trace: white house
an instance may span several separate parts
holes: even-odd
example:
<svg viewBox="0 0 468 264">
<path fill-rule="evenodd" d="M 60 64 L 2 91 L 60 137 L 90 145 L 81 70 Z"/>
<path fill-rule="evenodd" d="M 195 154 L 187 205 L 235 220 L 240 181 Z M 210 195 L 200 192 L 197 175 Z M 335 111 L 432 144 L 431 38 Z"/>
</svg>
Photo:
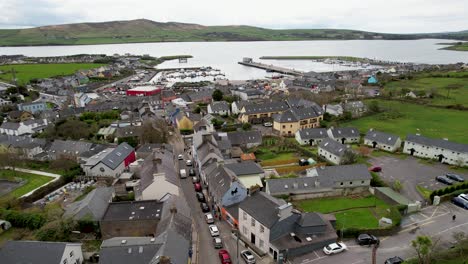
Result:
<svg viewBox="0 0 468 264">
<path fill-rule="evenodd" d="M 86 163 L 81 165 L 87 177 L 88 176 L 111 177 L 117 178 L 134 160 L 135 162 L 136 157 L 134 148 L 124 142 L 115 148 L 109 148 L 102 151 L 89 158 Z"/>
<path fill-rule="evenodd" d="M 246 101 L 256 99 L 262 98 L 263 94 L 260 90 L 254 89 L 245 89 L 241 87 L 236 90 L 232 90 L 232 95 L 237 96 L 243 100 Z"/>
<path fill-rule="evenodd" d="M 400 137 L 395 135 L 377 131 L 370 129 L 364 138 L 364 144 L 373 148 L 377 148 L 385 151 L 394 152 L 400 147 L 402 142 L 401 141 Z"/>
<path fill-rule="evenodd" d="M 79 264 L 83 263 L 83 256 L 81 244 L 77 243 L 61 242 L 26 241 L 7 241 L 0 251 L 0 256 L 1 262 L 6 264 L 13 263 L 39 263 L 62 264 Z"/>
<path fill-rule="evenodd" d="M 209 114 L 226 115 L 230 115 L 230 108 L 228 103 L 224 101 L 215 101 L 208 105 L 207 110 Z"/>
<path fill-rule="evenodd" d="M 245 105 L 249 104 L 249 102 L 247 101 L 236 101 L 231 104 L 232 114 L 240 114 L 242 109 Z"/>
<path fill-rule="evenodd" d="M 407 135 L 403 151 L 405 153 L 419 157 L 438 160 L 439 162 L 446 163 L 459 166 L 468 166 L 468 144 L 464 144 L 453 142 L 443 139 L 435 139 L 429 138 L 416 134 L 417 135 L 411 134 Z"/>
<path fill-rule="evenodd" d="M 0 127 L 0 133 L 3 134 L 18 136 L 28 134 L 33 134 L 37 132 L 40 132 L 44 130 L 48 124 L 48 123 L 47 119 L 33 119 L 18 123 L 14 122 L 4 122 Z"/>
<path fill-rule="evenodd" d="M 341 105 L 339 104 L 333 105 L 329 104 L 325 106 L 324 107 L 325 112 L 331 115 L 336 116 L 341 116 L 343 113 L 343 109 Z"/>
<path fill-rule="evenodd" d="M 342 159 L 345 154 L 349 149 L 349 145 L 344 145 L 331 139 L 324 139 L 320 144 L 318 148 L 318 152 L 319 156 L 336 165 L 341 164 L 342 160 Z"/>
<path fill-rule="evenodd" d="M 301 145 L 309 145 L 311 146 L 320 144 L 324 139 L 328 138 L 328 134 L 326 129 L 324 128 L 309 128 L 305 129 L 299 130 L 295 133 L 295 138 L 297 142 Z"/>
<path fill-rule="evenodd" d="M 353 127 L 345 127 L 333 128 L 333 127 L 328 130 L 328 134 L 330 138 L 334 140 L 343 144 L 348 143 L 359 143 L 360 139 L 360 134 L 358 129 Z"/>
</svg>

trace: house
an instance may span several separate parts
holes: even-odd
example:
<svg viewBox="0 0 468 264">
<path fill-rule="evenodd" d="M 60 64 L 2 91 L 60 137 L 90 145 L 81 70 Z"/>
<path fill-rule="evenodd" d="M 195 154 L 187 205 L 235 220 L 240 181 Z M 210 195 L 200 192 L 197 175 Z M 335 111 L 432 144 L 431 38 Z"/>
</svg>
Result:
<svg viewBox="0 0 468 264">
<path fill-rule="evenodd" d="M 154 236 L 156 232 L 158 224 L 162 217 L 162 212 L 164 203 L 154 200 L 147 200 L 145 201 L 115 202 L 110 203 L 100 223 L 102 238 L 106 239 L 114 237 L 137 236 Z"/>
<path fill-rule="evenodd" d="M 165 89 L 161 91 L 161 99 L 163 103 L 167 103 L 173 101 L 171 100 L 177 99 L 177 96 L 173 90 L 169 90 Z"/>
<path fill-rule="evenodd" d="M 302 129 L 297 131 L 295 134 L 295 138 L 297 142 L 301 145 L 307 145 L 311 146 L 320 144 L 324 139 L 328 138 L 328 136 L 327 129 L 323 128 L 305 128 L 307 129 Z"/>
<path fill-rule="evenodd" d="M 114 191 L 113 187 L 98 187 L 87 194 L 85 198 L 79 201 L 72 203 L 67 206 L 63 215 L 64 218 L 71 218 L 75 220 L 85 220 L 100 221 L 104 215 L 110 202 L 112 202 Z"/>
<path fill-rule="evenodd" d="M 240 114 L 240 112 L 245 105 L 251 104 L 251 102 L 245 101 L 236 101 L 231 104 L 231 107 L 232 111 L 231 111 L 233 115 Z"/>
<path fill-rule="evenodd" d="M 35 264 L 80 264 L 84 261 L 81 244 L 77 243 L 60 242 L 30 241 L 7 241 L 0 250 L 0 259 L 2 264 L 34 263 Z"/>
<path fill-rule="evenodd" d="M 285 102 L 264 102 L 266 103 L 253 104 L 249 104 L 245 105 L 240 109 L 239 113 L 239 120 L 243 123 L 259 124 L 266 122 L 271 122 L 274 114 L 278 114 L 290 108 Z"/>
<path fill-rule="evenodd" d="M 204 89 L 196 92 L 192 92 L 187 94 L 183 94 L 181 97 L 183 99 L 187 102 L 190 102 L 198 104 L 199 103 L 205 103 L 207 104 L 211 102 L 212 100 L 212 98 L 213 90 L 209 89 Z"/>
<path fill-rule="evenodd" d="M 162 150 L 166 150 L 172 153 L 173 153 L 173 149 L 172 145 L 168 144 L 152 143 L 146 143 L 141 145 L 140 145 L 136 151 L 136 155 L 138 159 L 144 159 L 154 153 L 154 151 L 161 149 Z"/>
<path fill-rule="evenodd" d="M 25 157 L 29 159 L 34 159 L 36 155 L 43 153 L 46 147 L 46 140 L 38 138 L 33 138 L 26 136 L 18 136 L 0 135 L 0 143 L 1 149 L 10 152 L 18 153 L 20 156 Z"/>
<path fill-rule="evenodd" d="M 32 119 L 34 119 L 34 117 L 31 112 L 26 111 L 14 110 L 15 111 L 10 111 L 8 114 L 8 119 L 13 122 L 23 122 Z"/>
<path fill-rule="evenodd" d="M 205 172 L 203 168 L 207 163 L 211 161 L 224 162 L 224 156 L 218 147 L 218 143 L 216 139 L 213 134 L 204 132 L 198 132 L 193 135 L 192 140 L 193 144 L 192 145 L 192 153 L 193 159 L 200 172 L 201 180 L 206 182 Z"/>
<path fill-rule="evenodd" d="M 364 138 L 364 144 L 372 147 L 373 148 L 377 148 L 385 151 L 394 152 L 399 148 L 401 147 L 401 140 L 399 136 L 374 130 L 370 129 Z"/>
<path fill-rule="evenodd" d="M 38 112 L 43 111 L 47 109 L 47 106 L 45 102 L 29 102 L 31 103 L 26 103 L 18 104 L 18 110 L 23 111 L 27 111 L 33 114 L 37 113 Z"/>
<path fill-rule="evenodd" d="M 351 113 L 353 117 L 359 117 L 363 115 L 367 110 L 367 108 L 363 102 L 361 101 L 355 101 L 351 102 L 348 102 L 344 103 L 343 110 Z"/>
<path fill-rule="evenodd" d="M 112 177 L 116 178 L 128 167 L 130 163 L 134 162 L 136 159 L 135 151 L 133 147 L 124 142 L 115 148 L 109 148 L 98 153 L 88 159 L 85 164 L 81 165 L 86 175 L 87 176 Z"/>
<path fill-rule="evenodd" d="M 175 117 L 175 124 L 179 130 L 193 130 L 193 126 L 197 124 L 201 119 L 201 116 L 197 114 L 185 112 L 180 111 Z"/>
<path fill-rule="evenodd" d="M 12 101 L 1 98 L 0 99 L 0 106 L 4 106 L 11 105 L 12 103 Z M 1 90 L 0 88 L 0 92 L 1 94 Z M 0 87 L 1 89 L 1 84 Z"/>
<path fill-rule="evenodd" d="M 318 150 L 318 154 L 319 156 L 336 165 L 340 164 L 342 163 L 342 159 L 347 151 L 351 151 L 349 149 L 349 145 L 344 145 L 331 139 L 324 139 L 319 145 Z"/>
<path fill-rule="evenodd" d="M 333 104 L 329 104 L 325 106 L 324 105 L 325 112 L 331 115 L 336 116 L 341 116 L 343 113 L 343 107 L 339 104 L 331 105 Z"/>
<path fill-rule="evenodd" d="M 322 109 L 318 106 L 314 107 L 301 107 L 291 108 L 279 114 L 273 115 L 273 130 L 278 133 L 282 136 L 292 136 L 300 129 L 320 127 L 320 121 L 323 120 L 323 113 Z"/>
<path fill-rule="evenodd" d="M 242 100 L 247 101 L 261 98 L 263 95 L 263 94 L 260 90 L 256 89 L 245 89 L 241 87 L 236 90 L 233 90 L 231 91 L 232 95 L 237 96 Z"/>
<path fill-rule="evenodd" d="M 4 122 L 0 127 L 0 134 L 4 134 L 18 136 L 29 134 L 33 134 L 41 132 L 47 127 L 48 123 L 49 122 L 45 119 L 32 119 L 17 123 L 11 122 Z"/>
<path fill-rule="evenodd" d="M 450 141 L 443 139 L 435 139 L 422 136 L 418 134 L 409 134 L 406 138 L 403 151 L 405 153 L 419 157 L 438 160 L 440 162 L 458 166 L 468 166 L 468 144 L 463 144 Z"/>
<path fill-rule="evenodd" d="M 208 105 L 207 110 L 209 114 L 226 115 L 230 115 L 230 109 L 229 104 L 225 101 L 218 101 L 216 102 L 212 102 L 212 103 Z"/>
<path fill-rule="evenodd" d="M 368 84 L 377 84 L 378 82 L 377 78 L 374 76 L 370 76 L 367 81 Z"/>
<path fill-rule="evenodd" d="M 331 127 L 327 132 L 328 132 L 328 136 L 332 139 L 343 144 L 348 143 L 359 143 L 360 139 L 360 134 L 358 129 L 353 127 L 343 127 L 335 128 Z"/>
<path fill-rule="evenodd" d="M 263 192 L 255 192 L 239 204 L 239 227 L 241 238 L 249 247 L 255 247 L 259 253 L 267 254 L 277 261 L 278 259 L 291 258 L 322 248 L 326 245 L 335 242 L 337 238 L 336 232 L 333 226 L 336 220 L 333 216 L 316 213 L 300 213 L 294 210 L 291 204 L 286 204 L 283 200 L 279 200 Z"/>
<path fill-rule="evenodd" d="M 263 183 L 262 183 L 261 179 L 265 177 L 265 173 L 260 165 L 252 161 L 248 161 L 244 162 L 225 164 L 224 167 L 228 173 L 230 173 L 241 182 L 243 186 L 244 186 L 248 189 L 255 186 L 263 187 Z"/>
<path fill-rule="evenodd" d="M 242 131 L 238 132 L 232 132 L 226 133 L 227 137 L 231 143 L 232 146 L 236 146 L 246 148 L 248 149 L 251 148 L 261 145 L 263 140 L 262 135 L 260 131 Z"/>
<path fill-rule="evenodd" d="M 73 159 L 78 161 L 78 159 L 86 159 L 100 152 L 107 148 L 105 145 L 97 144 L 89 142 L 84 141 L 62 140 L 54 140 L 47 149 L 47 155 L 50 160 L 65 159 Z"/>
<path fill-rule="evenodd" d="M 202 132 L 207 132 L 211 133 L 215 131 L 214 125 L 204 117 L 199 121 L 201 122 L 196 122 L 198 123 L 193 126 L 194 133 L 199 132 L 204 131 Z"/>
</svg>

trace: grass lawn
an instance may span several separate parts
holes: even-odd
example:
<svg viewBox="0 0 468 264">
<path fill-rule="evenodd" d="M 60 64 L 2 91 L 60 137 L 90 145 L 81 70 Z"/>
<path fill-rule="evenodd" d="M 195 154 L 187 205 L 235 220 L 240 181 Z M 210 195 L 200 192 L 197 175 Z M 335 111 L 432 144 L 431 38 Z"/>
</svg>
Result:
<svg viewBox="0 0 468 264">
<path fill-rule="evenodd" d="M 12 82 L 12 69 L 15 69 L 18 84 L 27 84 L 31 79 L 40 78 L 46 78 L 63 75 L 70 75 L 74 73 L 79 70 L 83 70 L 96 68 L 101 66 L 105 64 L 83 63 L 68 63 L 66 64 L 31 64 L 9 65 L 4 65 L 0 66 L 0 72 L 4 72 L 0 75 L 0 79 L 8 82 Z"/>
<path fill-rule="evenodd" d="M 263 161 L 275 161 L 288 160 L 297 159 L 296 156 L 296 154 L 292 152 L 282 153 L 277 154 L 272 152 L 268 150 L 263 150 L 262 148 L 262 153 L 255 156 L 259 159 Z"/>
<path fill-rule="evenodd" d="M 0 170 L 0 179 L 5 179 L 10 180 L 14 178 L 14 177 L 21 178 L 27 181 L 27 183 L 19 187 L 8 194 L 4 196 L 12 196 L 18 198 L 27 193 L 37 188 L 54 179 L 55 178 L 45 176 L 26 173 L 20 172 L 16 172 L 9 170 Z"/>
<path fill-rule="evenodd" d="M 386 109 L 386 112 L 381 113 L 374 115 L 361 118 L 340 124 L 343 126 L 356 126 L 364 134 L 371 128 L 398 135 L 404 139 L 409 132 L 414 134 L 419 133 L 427 137 L 440 138 L 448 138 L 449 140 L 461 143 L 468 143 L 468 138 L 465 133 L 466 129 L 466 124 L 460 121 L 467 120 L 468 112 L 462 111 L 436 108 L 414 104 L 391 101 L 377 100 L 382 108 Z"/>
</svg>

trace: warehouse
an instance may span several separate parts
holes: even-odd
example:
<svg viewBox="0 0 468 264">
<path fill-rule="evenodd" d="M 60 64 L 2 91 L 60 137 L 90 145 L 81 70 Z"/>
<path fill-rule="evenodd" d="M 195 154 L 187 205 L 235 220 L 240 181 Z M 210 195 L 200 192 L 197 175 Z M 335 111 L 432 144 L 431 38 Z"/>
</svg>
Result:
<svg viewBox="0 0 468 264">
<path fill-rule="evenodd" d="M 153 86 L 139 86 L 141 87 L 137 87 L 127 90 L 126 94 L 128 95 L 126 96 L 152 96 L 160 93 L 161 92 L 161 88 Z"/>
</svg>

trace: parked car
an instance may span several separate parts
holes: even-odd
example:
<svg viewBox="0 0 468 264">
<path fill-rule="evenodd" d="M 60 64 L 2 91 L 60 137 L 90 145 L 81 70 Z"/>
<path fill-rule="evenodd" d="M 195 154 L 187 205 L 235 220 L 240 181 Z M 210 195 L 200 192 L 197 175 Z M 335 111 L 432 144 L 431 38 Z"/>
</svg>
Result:
<svg viewBox="0 0 468 264">
<path fill-rule="evenodd" d="M 466 194 L 461 194 L 457 196 L 459 197 L 467 201 L 468 201 L 468 195 Z"/>
<path fill-rule="evenodd" d="M 194 176 L 193 178 L 192 176 L 192 181 L 195 185 L 195 183 L 199 183 L 200 181 L 200 179 L 198 177 Z"/>
<path fill-rule="evenodd" d="M 360 234 L 357 238 L 356 240 L 359 245 L 370 245 L 368 246 L 375 244 L 379 244 L 380 242 L 378 238 L 372 235 L 368 234 Z"/>
<path fill-rule="evenodd" d="M 204 202 L 203 202 L 199 204 L 201 205 L 200 206 L 202 211 L 203 212 L 205 213 L 210 211 L 210 209 L 208 205 Z"/>
<path fill-rule="evenodd" d="M 186 170 L 185 169 L 181 169 L 179 175 L 180 173 L 180 178 L 184 179 L 185 178 L 187 177 Z"/>
<path fill-rule="evenodd" d="M 460 207 L 468 210 L 468 201 L 464 199 L 459 196 L 452 198 L 452 203 Z"/>
<path fill-rule="evenodd" d="M 205 219 L 207 223 L 207 224 L 211 224 L 214 223 L 214 218 L 212 214 L 210 213 L 206 213 L 205 215 Z"/>
<path fill-rule="evenodd" d="M 243 250 L 240 255 L 241 255 L 244 260 L 247 264 L 255 264 L 256 262 L 255 258 L 252 252 L 248 250 Z"/>
<path fill-rule="evenodd" d="M 454 182 L 450 179 L 445 176 L 437 176 L 436 179 L 438 181 L 445 184 L 449 185 L 453 185 Z"/>
<path fill-rule="evenodd" d="M 222 264 L 230 264 L 232 263 L 231 260 L 230 256 L 227 250 L 219 250 L 219 256 L 221 263 Z"/>
<path fill-rule="evenodd" d="M 192 161 L 190 159 L 186 161 L 186 166 L 192 166 Z"/>
<path fill-rule="evenodd" d="M 219 236 L 219 230 L 217 226 L 213 224 L 211 225 L 209 225 L 209 230 L 212 237 Z"/>
<path fill-rule="evenodd" d="M 328 245 L 323 248 L 323 252 L 327 255 L 339 253 L 347 249 L 346 245 L 345 244 L 341 242 L 336 242 L 338 243 L 333 243 Z"/>
<path fill-rule="evenodd" d="M 201 192 L 196 192 L 196 196 L 198 201 L 200 202 L 204 202 L 206 201 L 205 198 L 204 194 Z"/>
<path fill-rule="evenodd" d="M 404 261 L 401 257 L 397 256 L 393 256 L 395 257 L 390 258 L 385 261 L 385 264 L 400 264 L 404 262 Z"/>
<path fill-rule="evenodd" d="M 223 248 L 223 244 L 221 238 L 217 237 L 214 237 L 213 240 L 213 244 L 215 249 L 218 249 Z"/>
<path fill-rule="evenodd" d="M 198 192 L 202 192 L 202 187 L 200 183 L 195 183 L 194 186 L 195 191 Z"/>
<path fill-rule="evenodd" d="M 189 175 L 191 176 L 195 176 L 196 174 L 195 170 L 191 168 L 190 170 L 189 168 Z"/>
<path fill-rule="evenodd" d="M 381 172 L 382 170 L 383 169 L 379 166 L 373 166 L 375 167 L 371 167 L 370 170 L 370 171 L 375 172 Z"/>
<path fill-rule="evenodd" d="M 181 154 L 178 155 L 178 160 L 183 160 L 183 155 Z"/>
<path fill-rule="evenodd" d="M 309 165 L 309 162 L 305 159 L 300 159 L 298 163 L 300 166 L 305 166 Z"/>
<path fill-rule="evenodd" d="M 271 127 L 274 125 L 270 122 L 265 122 L 263 125 L 266 127 Z"/>
<path fill-rule="evenodd" d="M 456 181 L 460 182 L 464 182 L 465 180 L 462 176 L 452 173 L 446 173 L 445 176 L 450 179 Z"/>
</svg>

